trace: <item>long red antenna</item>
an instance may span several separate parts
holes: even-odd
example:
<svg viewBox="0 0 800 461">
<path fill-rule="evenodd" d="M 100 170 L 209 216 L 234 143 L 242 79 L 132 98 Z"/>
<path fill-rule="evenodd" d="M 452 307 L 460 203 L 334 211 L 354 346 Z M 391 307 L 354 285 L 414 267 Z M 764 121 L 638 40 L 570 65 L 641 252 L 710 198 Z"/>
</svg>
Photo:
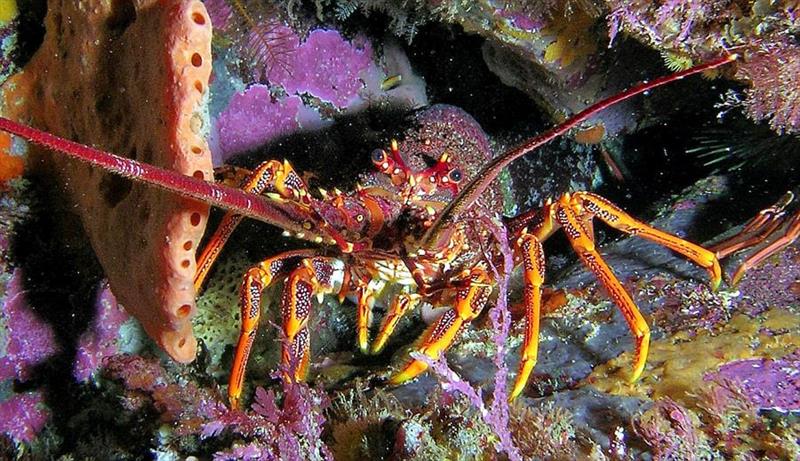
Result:
<svg viewBox="0 0 800 461">
<path fill-rule="evenodd" d="M 22 124 L 0 116 L 0 129 L 23 138 L 33 143 L 64 154 L 75 159 L 97 166 L 129 179 L 159 187 L 171 192 L 199 200 L 249 217 L 269 223 L 290 231 L 308 233 L 291 215 L 289 211 L 263 197 L 246 193 L 240 190 L 219 184 L 211 183 L 170 170 L 143 163 L 80 144 Z"/>
<path fill-rule="evenodd" d="M 688 69 L 677 73 L 661 77 L 650 82 L 643 82 L 623 92 L 603 100 L 592 105 L 562 123 L 495 158 L 484 166 L 471 182 L 464 186 L 461 192 L 445 209 L 427 232 L 421 243 L 423 248 L 430 248 L 435 246 L 443 235 L 445 230 L 453 226 L 459 215 L 469 207 L 487 188 L 503 169 L 516 159 L 561 136 L 579 124 L 609 107 L 652 89 L 684 78 L 699 73 L 722 66 L 737 59 L 738 55 L 730 54 L 720 58 Z"/>
</svg>

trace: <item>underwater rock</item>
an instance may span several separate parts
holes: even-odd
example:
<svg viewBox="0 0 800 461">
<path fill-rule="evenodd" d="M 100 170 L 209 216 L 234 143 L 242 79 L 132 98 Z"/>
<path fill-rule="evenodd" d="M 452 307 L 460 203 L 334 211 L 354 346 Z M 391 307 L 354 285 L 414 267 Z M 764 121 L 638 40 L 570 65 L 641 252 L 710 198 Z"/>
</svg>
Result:
<svg viewBox="0 0 800 461">
<path fill-rule="evenodd" d="M 626 375 L 632 355 L 628 352 L 596 368 L 585 382 L 607 392 L 622 395 L 656 398 L 667 396 L 678 402 L 693 406 L 699 404 L 696 390 L 706 387 L 704 383 L 705 377 L 731 361 L 757 359 L 784 360 L 786 364 L 797 365 L 791 355 L 800 347 L 800 316 L 779 308 L 775 308 L 756 318 L 752 318 L 740 313 L 718 331 L 703 330 L 695 334 L 680 332 L 670 337 L 651 342 L 648 364 L 641 380 L 628 386 Z"/>
<path fill-rule="evenodd" d="M 618 428 L 628 428 L 633 415 L 650 405 L 646 400 L 622 396 L 610 395 L 589 387 L 579 389 L 562 391 L 541 399 L 532 400 L 526 399 L 526 404 L 535 409 L 541 409 L 551 407 L 560 408 L 571 413 L 575 431 L 595 442 L 607 452 L 613 445 L 613 435 Z"/>
<path fill-rule="evenodd" d="M 0 85 L 12 74 L 16 71 L 16 66 L 12 58 L 12 54 L 16 46 L 17 40 L 17 19 L 18 13 L 15 0 L 14 2 L 5 2 L 11 5 L 0 4 Z"/>
<path fill-rule="evenodd" d="M 670 68 L 677 69 L 685 68 L 726 50 L 733 50 L 742 56 L 736 67 L 735 78 L 749 83 L 751 87 L 745 91 L 747 98 L 732 92 L 727 102 L 729 107 L 743 106 L 750 117 L 757 121 L 765 120 L 778 132 L 795 132 L 800 130 L 800 68 L 800 46 L 789 31 L 797 31 L 800 24 L 796 2 L 753 1 L 744 3 L 705 1 L 635 2 L 608 0 L 607 4 L 610 11 L 608 18 L 612 44 L 618 32 L 623 31 L 659 51 Z"/>
</svg>

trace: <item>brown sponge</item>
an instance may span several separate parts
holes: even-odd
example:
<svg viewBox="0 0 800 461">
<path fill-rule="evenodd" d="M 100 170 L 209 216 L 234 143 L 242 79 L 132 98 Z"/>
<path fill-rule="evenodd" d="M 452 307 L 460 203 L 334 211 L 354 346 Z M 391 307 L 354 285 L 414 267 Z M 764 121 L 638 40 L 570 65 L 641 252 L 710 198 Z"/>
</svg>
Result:
<svg viewBox="0 0 800 461">
<path fill-rule="evenodd" d="M 206 104 L 211 66 L 211 24 L 203 3 L 198 0 L 49 0 L 44 43 L 22 73 L 7 84 L 6 109 L 20 120 L 72 140 L 200 178 L 212 179 L 211 159 L 206 140 L 208 121 Z M 135 183 L 52 153 L 32 153 L 32 166 L 52 172 L 62 183 L 75 206 L 117 298 L 141 323 L 149 335 L 175 360 L 187 363 L 195 358 L 196 346 L 190 320 L 195 310 L 193 280 L 196 250 L 205 228 L 208 205 Z"/>
</svg>

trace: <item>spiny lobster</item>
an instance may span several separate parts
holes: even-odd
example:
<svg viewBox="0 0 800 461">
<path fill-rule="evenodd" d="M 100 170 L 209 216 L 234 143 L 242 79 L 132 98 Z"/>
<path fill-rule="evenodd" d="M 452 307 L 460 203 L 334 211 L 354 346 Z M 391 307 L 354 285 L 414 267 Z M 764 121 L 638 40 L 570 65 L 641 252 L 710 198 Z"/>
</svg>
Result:
<svg viewBox="0 0 800 461">
<path fill-rule="evenodd" d="M 289 251 L 267 259 L 246 271 L 241 288 L 242 325 L 227 393 L 233 408 L 240 405 L 245 369 L 260 315 L 260 298 L 264 288 L 278 278 L 286 278 L 281 304 L 283 338 L 282 350 L 285 380 L 303 379 L 308 369 L 310 350 L 309 318 L 313 296 L 354 294 L 357 299 L 357 343 L 363 352 L 380 352 L 401 317 L 423 300 L 435 305 L 450 306 L 420 337 L 418 352 L 434 360 L 448 348 L 461 328 L 479 315 L 497 282 L 494 270 L 502 258 L 494 228 L 505 226 L 516 264 L 524 266 L 525 337 L 519 369 L 510 399 L 521 394 L 536 362 L 542 285 L 545 271 L 542 242 L 561 227 L 583 263 L 599 279 L 621 311 L 635 339 L 636 350 L 631 381 L 637 380 L 644 370 L 649 346 L 649 327 L 633 301 L 596 249 L 592 224 L 594 217 L 621 231 L 648 239 L 682 254 L 709 272 L 713 289 L 719 286 L 722 274 L 716 253 L 639 222 L 605 199 L 589 192 L 568 193 L 542 207 L 511 218 L 501 218 L 500 201 L 488 186 L 509 163 L 560 136 L 607 107 L 657 87 L 735 61 L 737 55 L 727 55 L 710 62 L 642 84 L 593 105 L 563 123 L 492 159 L 465 158 L 457 149 L 442 150 L 437 157 L 424 159 L 402 151 L 394 140 L 389 150 L 375 149 L 370 158 L 378 171 L 351 193 L 320 191 L 320 197 L 314 196 L 288 162 L 267 161 L 248 174 L 240 189 L 208 182 L 144 164 L 67 140 L 0 117 L 0 129 L 122 176 L 169 190 L 229 210 L 199 259 L 195 285 L 199 291 L 223 244 L 245 216 L 278 226 L 296 237 L 325 246 L 325 253 L 312 249 Z M 369 327 L 372 303 L 383 285 L 400 284 L 370 350 Z M 389 379 L 392 384 L 406 383 L 427 369 L 427 363 L 417 358 L 410 360 Z"/>
</svg>

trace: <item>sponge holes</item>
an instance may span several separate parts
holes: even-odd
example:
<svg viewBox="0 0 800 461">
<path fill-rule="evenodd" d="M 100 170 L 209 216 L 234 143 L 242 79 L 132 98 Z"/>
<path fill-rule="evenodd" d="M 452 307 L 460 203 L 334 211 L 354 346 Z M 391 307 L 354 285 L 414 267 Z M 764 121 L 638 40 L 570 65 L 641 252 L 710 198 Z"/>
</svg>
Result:
<svg viewBox="0 0 800 461">
<path fill-rule="evenodd" d="M 184 318 L 188 317 L 191 313 L 193 307 L 189 304 L 183 304 L 176 309 L 175 314 L 178 318 Z M 179 347 L 183 347 L 180 344 Z"/>
<path fill-rule="evenodd" d="M 198 11 L 196 11 L 192 13 L 191 18 L 194 23 L 200 26 L 204 26 L 207 22 L 206 18 L 204 14 Z"/>
</svg>

